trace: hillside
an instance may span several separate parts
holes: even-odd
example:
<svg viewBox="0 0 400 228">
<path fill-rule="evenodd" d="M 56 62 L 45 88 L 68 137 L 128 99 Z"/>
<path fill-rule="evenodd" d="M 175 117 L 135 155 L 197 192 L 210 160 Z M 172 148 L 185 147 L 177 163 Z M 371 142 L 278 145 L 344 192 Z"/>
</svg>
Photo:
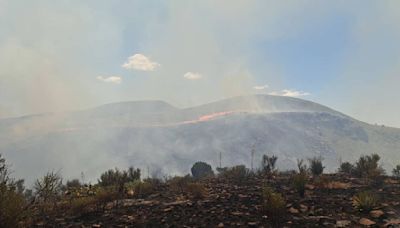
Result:
<svg viewBox="0 0 400 228">
<path fill-rule="evenodd" d="M 221 153 L 223 166 L 242 164 L 250 167 L 252 147 L 255 151 L 254 163 L 257 167 L 263 154 L 274 154 L 278 156 L 278 167 L 282 169 L 294 169 L 297 158 L 309 158 L 315 156 L 322 156 L 328 171 L 333 171 L 338 167 L 339 161 L 353 161 L 363 154 L 377 153 L 381 155 L 384 167 L 390 169 L 400 161 L 400 129 L 370 125 L 359 121 L 324 106 L 312 102 L 294 98 L 263 95 L 256 96 L 237 97 L 190 108 L 180 109 L 161 101 L 147 101 L 116 103 L 76 112 L 47 114 L 0 120 L 0 150 L 12 164 L 16 175 L 27 179 L 28 183 L 48 170 L 59 170 L 67 178 L 80 177 L 82 172 L 87 180 L 95 181 L 99 172 L 114 167 L 125 167 L 132 165 L 145 171 L 145 175 L 159 176 L 188 173 L 191 165 L 198 160 L 206 161 L 215 167 L 219 164 L 219 154 Z"/>
</svg>

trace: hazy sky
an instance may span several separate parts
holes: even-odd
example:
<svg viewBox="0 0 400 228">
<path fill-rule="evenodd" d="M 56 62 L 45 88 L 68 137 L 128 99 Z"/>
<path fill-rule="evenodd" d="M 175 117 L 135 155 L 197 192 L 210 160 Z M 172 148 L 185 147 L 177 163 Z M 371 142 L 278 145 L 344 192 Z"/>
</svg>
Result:
<svg viewBox="0 0 400 228">
<path fill-rule="evenodd" d="M 191 106 L 241 94 L 264 93 L 300 97 L 318 102 L 370 123 L 378 123 L 400 127 L 400 1 L 298 1 L 248 1 L 221 0 L 199 1 L 161 1 L 41 0 L 34 1 L 0 0 L 0 118 L 42 112 L 80 109 L 117 101 L 152 99 L 164 100 L 179 107 Z"/>
</svg>

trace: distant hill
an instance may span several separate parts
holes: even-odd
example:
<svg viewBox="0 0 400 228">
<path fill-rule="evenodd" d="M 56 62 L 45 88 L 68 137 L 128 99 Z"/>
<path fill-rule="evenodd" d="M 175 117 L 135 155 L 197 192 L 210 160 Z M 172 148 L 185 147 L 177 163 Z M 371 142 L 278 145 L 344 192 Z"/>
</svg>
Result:
<svg viewBox="0 0 400 228">
<path fill-rule="evenodd" d="M 17 118 L 0 119 L 0 150 L 13 165 L 16 176 L 27 178 L 28 183 L 48 170 L 59 170 L 67 178 L 79 178 L 82 171 L 87 180 L 95 181 L 102 171 L 117 166 L 123 168 L 131 165 L 141 168 L 145 177 L 149 169 L 150 174 L 159 175 L 188 173 L 192 164 L 199 160 L 208 162 L 215 168 L 219 163 L 219 153 L 222 153 L 222 166 L 230 166 L 236 164 L 243 164 L 250 166 L 251 159 L 250 150 L 255 149 L 254 165 L 259 165 L 262 154 L 274 154 L 278 156 L 278 166 L 282 169 L 293 169 L 298 158 L 306 159 L 315 156 L 322 156 L 328 171 L 334 171 L 337 167 L 340 161 L 353 161 L 363 154 L 380 153 L 385 168 L 390 169 L 396 164 L 400 164 L 400 129 L 372 125 L 364 123 L 317 103 L 295 98 L 264 95 L 254 95 L 227 99 L 199 106 L 183 109 L 176 108 L 162 101 L 142 101 L 115 103 L 75 112 L 37 115 Z"/>
</svg>

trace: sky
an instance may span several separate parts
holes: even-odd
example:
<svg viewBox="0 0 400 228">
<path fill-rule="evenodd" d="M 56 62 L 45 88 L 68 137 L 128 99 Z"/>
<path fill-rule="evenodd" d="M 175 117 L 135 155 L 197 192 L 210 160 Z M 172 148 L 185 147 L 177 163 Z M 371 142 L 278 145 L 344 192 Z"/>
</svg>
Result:
<svg viewBox="0 0 400 228">
<path fill-rule="evenodd" d="M 329 1 L 207 0 L 201 1 L 179 0 L 174 1 L 154 0 L 139 1 L 73 0 L 40 0 L 36 1 L 0 0 L 0 118 L 47 112 L 58 112 L 88 108 L 107 103 L 134 100 L 163 100 L 179 107 L 189 107 L 233 96 L 253 94 L 267 94 L 298 97 L 323 104 L 363 121 L 400 127 L 400 2 L 395 0 L 377 1 L 362 0 L 346 1 Z"/>
</svg>

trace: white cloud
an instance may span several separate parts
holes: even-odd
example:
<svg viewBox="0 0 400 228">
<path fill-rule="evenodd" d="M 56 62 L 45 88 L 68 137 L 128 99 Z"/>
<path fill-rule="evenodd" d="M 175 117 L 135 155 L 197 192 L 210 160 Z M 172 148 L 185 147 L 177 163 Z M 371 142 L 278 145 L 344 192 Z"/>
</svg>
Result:
<svg viewBox="0 0 400 228">
<path fill-rule="evenodd" d="M 189 80 L 197 80 L 202 78 L 202 75 L 199 73 L 198 73 L 189 72 L 185 73 L 183 77 Z"/>
<path fill-rule="evenodd" d="M 253 89 L 258 90 L 263 90 L 268 88 L 269 86 L 265 84 L 265 85 L 258 86 L 254 86 Z"/>
<path fill-rule="evenodd" d="M 307 96 L 311 94 L 307 92 L 293 90 L 285 89 L 279 92 L 273 91 L 275 92 L 270 92 L 269 95 L 288 96 L 286 97 L 296 97 Z"/>
<path fill-rule="evenodd" d="M 152 62 L 149 58 L 144 55 L 139 53 L 140 54 L 134 54 L 134 55 L 129 57 L 127 61 L 121 66 L 126 69 L 131 69 L 143 71 L 154 71 L 158 66 L 159 68 L 160 64 L 156 62 Z"/>
<path fill-rule="evenodd" d="M 97 79 L 101 81 L 109 83 L 120 84 L 122 82 L 122 78 L 118 76 L 112 76 L 108 77 L 98 76 Z"/>
</svg>

